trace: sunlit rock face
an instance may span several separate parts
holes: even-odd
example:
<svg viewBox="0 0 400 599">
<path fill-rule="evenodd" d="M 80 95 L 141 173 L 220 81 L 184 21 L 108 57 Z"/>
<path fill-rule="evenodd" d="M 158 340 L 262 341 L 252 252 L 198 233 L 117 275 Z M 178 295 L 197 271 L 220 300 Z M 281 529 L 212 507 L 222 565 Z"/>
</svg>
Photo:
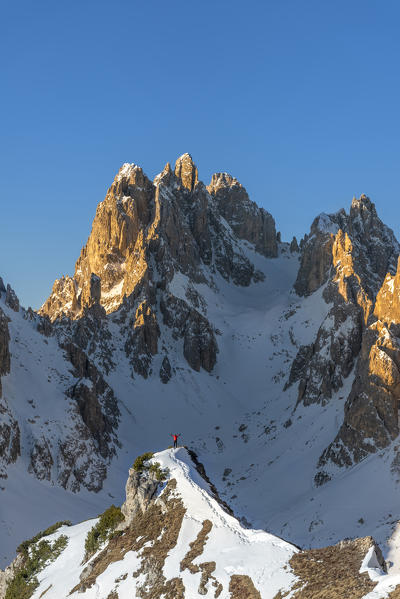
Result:
<svg viewBox="0 0 400 599">
<path fill-rule="evenodd" d="M 259 280 L 261 276 L 244 252 L 240 240 L 245 239 L 253 245 L 255 250 L 267 256 L 277 256 L 275 223 L 271 215 L 254 204 L 238 181 L 228 175 L 214 175 L 208 188 L 198 179 L 198 171 L 189 153 L 177 159 L 173 172 L 169 163 L 152 183 L 136 164 L 125 164 L 119 171 L 104 200 L 98 206 L 89 238 L 78 259 L 73 277 L 63 277 L 55 282 L 52 293 L 38 313 L 54 322 L 68 318 L 74 341 L 84 349 L 98 347 L 103 340 L 95 340 L 97 326 L 107 328 L 107 323 L 100 324 L 106 315 L 120 311 L 125 350 L 131 361 L 133 372 L 146 378 L 150 374 L 153 358 L 163 344 L 161 323 L 173 329 L 175 338 L 183 339 L 183 355 L 194 370 L 204 369 L 211 372 L 215 364 L 218 348 L 213 329 L 207 318 L 203 302 L 193 287 L 193 282 L 215 287 L 214 276 L 218 275 L 238 286 L 247 286 Z M 187 276 L 186 298 L 174 296 L 174 277 Z M 173 370 L 166 354 L 161 369 L 163 381 L 167 381 Z"/>
<path fill-rule="evenodd" d="M 395 275 L 388 272 L 381 288 L 377 296 L 373 314 L 380 320 L 384 322 L 389 326 L 393 323 L 400 323 L 400 256 L 399 258 Z"/>
<path fill-rule="evenodd" d="M 301 348 L 291 370 L 288 384 L 299 381 L 298 401 L 306 405 L 317 402 L 326 403 L 343 385 L 346 378 L 354 371 L 355 379 L 345 406 L 344 422 L 332 443 L 322 454 L 319 465 L 322 469 L 330 460 L 339 465 L 349 465 L 362 459 L 368 454 L 386 446 L 398 433 L 397 401 L 393 395 L 397 389 L 397 376 L 386 351 L 389 337 L 386 325 L 377 319 L 381 314 L 396 313 L 389 291 L 398 281 L 394 275 L 400 247 L 392 232 L 378 217 L 373 203 L 365 196 L 353 200 L 349 215 L 342 211 L 332 215 L 323 215 L 314 220 L 310 233 L 303 242 L 301 263 L 295 286 L 298 295 L 308 295 L 324 285 L 323 298 L 332 306 L 312 345 Z M 321 470 L 316 480 L 322 483 L 328 476 Z M 396 344 L 392 338 L 390 342 L 392 354 Z"/>
<path fill-rule="evenodd" d="M 363 335 L 361 350 L 355 373 L 355 380 L 345 408 L 345 420 L 334 441 L 326 450 L 320 460 L 320 465 L 325 465 L 329 459 L 340 465 L 349 465 L 362 459 L 370 453 L 388 446 L 399 434 L 400 382 L 400 314 L 399 309 L 400 271 L 399 266 L 395 275 L 388 273 L 376 298 L 373 314 Z"/>
<path fill-rule="evenodd" d="M 147 267 L 144 254 L 144 237 L 143 232 L 149 226 L 155 205 L 155 188 L 139 166 L 126 164 L 119 170 L 104 200 L 98 206 L 88 241 L 84 247 L 76 264 L 74 278 L 64 277 L 56 281 L 51 295 L 42 307 L 39 313 L 48 315 L 52 320 L 64 314 L 72 318 L 77 318 L 82 315 L 85 309 L 96 303 L 100 303 L 108 312 L 119 306 L 125 294 L 130 295 L 135 286 L 145 275 Z"/>
<path fill-rule="evenodd" d="M 211 182 L 207 189 L 214 199 L 217 205 L 219 213 L 223 216 L 230 225 L 235 233 L 240 239 L 244 239 L 254 244 L 256 251 L 268 257 L 276 257 L 278 251 L 277 238 L 274 219 L 268 212 L 258 206 L 250 200 L 245 188 L 234 178 L 226 173 L 217 173 L 212 176 Z"/>
<path fill-rule="evenodd" d="M 176 161 L 174 174 L 168 164 L 152 183 L 144 174 L 141 168 L 133 164 L 123 164 L 107 194 L 105 200 L 99 204 L 89 238 L 76 264 L 74 278 L 64 277 L 55 282 L 52 294 L 39 311 L 54 320 L 66 314 L 69 318 L 78 318 L 82 316 L 86 308 L 98 303 L 109 313 L 118 309 L 126 296 L 128 298 L 160 277 L 167 284 L 178 270 L 196 281 L 206 282 L 209 277 L 204 273 L 203 265 L 213 266 L 227 279 L 241 285 L 249 285 L 254 275 L 254 267 L 244 255 L 233 236 L 221 221 L 221 216 L 204 185 L 198 181 L 197 169 L 189 155 L 185 154 Z M 241 197 L 235 200 L 235 205 L 243 204 L 243 228 L 246 220 L 245 212 L 252 208 L 247 217 L 249 231 L 254 227 L 254 210 L 259 210 L 258 231 L 261 235 L 263 213 L 251 203 L 244 189 L 236 182 L 243 192 Z M 269 235 L 263 234 L 273 248 L 272 254 L 276 254 L 276 235 L 273 219 L 268 214 Z M 256 244 L 258 232 L 246 237 Z"/>
<path fill-rule="evenodd" d="M 344 380 L 350 373 L 361 348 L 363 332 L 373 310 L 376 295 L 388 271 L 394 271 L 399 247 L 392 231 L 379 220 L 375 207 L 367 197 L 363 196 L 358 200 L 353 200 L 349 216 L 344 210 L 332 215 L 321 215 L 314 220 L 310 233 L 303 244 L 301 262 L 295 286 L 298 295 L 309 295 L 324 285 L 323 296 L 326 302 L 332 306 L 320 328 L 314 343 L 310 346 L 301 348 L 291 371 L 289 383 L 300 380 L 298 401 L 305 403 L 326 402 L 342 385 Z"/>
<path fill-rule="evenodd" d="M 187 152 L 179 158 L 176 162 L 175 167 L 175 176 L 188 191 L 193 191 L 198 182 L 198 170 L 191 157 Z"/>
<path fill-rule="evenodd" d="M 302 246 L 301 264 L 295 285 L 296 292 L 301 296 L 308 295 L 327 282 L 333 273 L 332 269 L 341 270 L 344 277 L 349 277 L 354 271 L 360 279 L 363 287 L 368 294 L 375 297 L 388 271 L 395 273 L 399 246 L 392 230 L 384 224 L 378 217 L 375 206 L 367 196 L 363 195 L 358 199 L 354 198 L 348 215 L 343 209 L 334 214 L 321 214 L 314 221 L 310 230 L 310 234 L 306 236 Z M 340 265 L 339 261 L 344 252 L 348 257 L 344 266 Z M 336 249 L 332 248 L 336 239 Z"/>
<path fill-rule="evenodd" d="M 344 228 L 344 224 L 346 219 L 346 213 L 342 210 L 337 213 L 329 215 L 325 214 L 321 214 L 315 218 L 311 226 L 310 232 L 302 242 L 301 262 L 296 281 L 294 287 L 297 294 L 301 296 L 306 296 L 311 294 L 327 281 L 331 271 L 332 265 L 332 250 L 335 236 L 339 230 Z"/>
</svg>

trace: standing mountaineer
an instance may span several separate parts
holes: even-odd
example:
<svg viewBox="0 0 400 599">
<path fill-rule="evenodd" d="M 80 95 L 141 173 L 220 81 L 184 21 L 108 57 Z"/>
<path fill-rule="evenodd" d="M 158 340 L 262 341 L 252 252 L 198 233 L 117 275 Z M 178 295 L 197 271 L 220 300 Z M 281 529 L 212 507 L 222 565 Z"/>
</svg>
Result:
<svg viewBox="0 0 400 599">
<path fill-rule="evenodd" d="M 173 437 L 173 447 L 176 448 L 177 448 L 178 437 L 182 435 L 180 434 L 172 434 L 171 432 L 171 436 Z"/>
</svg>

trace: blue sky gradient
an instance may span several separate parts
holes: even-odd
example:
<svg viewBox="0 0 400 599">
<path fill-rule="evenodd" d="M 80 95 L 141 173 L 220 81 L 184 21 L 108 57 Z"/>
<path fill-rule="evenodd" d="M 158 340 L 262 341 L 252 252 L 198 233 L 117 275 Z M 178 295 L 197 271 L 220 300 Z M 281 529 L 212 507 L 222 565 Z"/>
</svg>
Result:
<svg viewBox="0 0 400 599">
<path fill-rule="evenodd" d="M 208 1 L 137 2 L 133 0 L 53 2 L 48 0 L 1 3 L 1 73 L 1 196 L 0 275 L 14 287 L 24 305 L 38 308 L 50 292 L 54 279 L 74 271 L 74 264 L 89 233 L 97 203 L 102 200 L 122 162 L 137 162 L 151 178 L 187 150 L 198 165 L 200 178 L 208 183 L 214 171 L 227 171 L 239 179 L 254 200 L 272 213 L 285 240 L 304 235 L 317 213 L 348 209 L 352 196 L 366 193 L 376 203 L 379 215 L 400 236 L 399 168 L 400 4 L 394 1 L 343 0 Z"/>
</svg>

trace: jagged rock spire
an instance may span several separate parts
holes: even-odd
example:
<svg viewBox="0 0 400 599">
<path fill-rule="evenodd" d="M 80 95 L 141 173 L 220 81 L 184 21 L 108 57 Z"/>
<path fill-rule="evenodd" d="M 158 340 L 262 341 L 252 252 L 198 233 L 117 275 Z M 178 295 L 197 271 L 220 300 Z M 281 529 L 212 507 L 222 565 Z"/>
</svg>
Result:
<svg viewBox="0 0 400 599">
<path fill-rule="evenodd" d="M 259 207 L 250 200 L 246 190 L 237 179 L 225 172 L 212 174 L 212 178 L 207 190 L 214 199 L 220 213 L 230 225 L 235 234 L 241 239 L 245 239 L 254 244 L 257 251 L 268 257 L 277 257 L 277 243 L 275 222 L 271 214 Z"/>
<path fill-rule="evenodd" d="M 385 280 L 377 296 L 375 306 L 374 313 L 377 318 L 388 325 L 392 323 L 400 324 L 400 299 L 399 295 L 400 283 L 400 255 L 398 259 L 396 274 L 387 273 Z"/>
<path fill-rule="evenodd" d="M 191 157 L 189 153 L 185 153 L 176 160 L 175 167 L 175 176 L 181 180 L 184 187 L 185 187 L 190 191 L 192 191 L 196 185 L 198 181 L 198 170 Z"/>
<path fill-rule="evenodd" d="M 297 239 L 294 235 L 290 244 L 290 253 L 299 252 L 299 246 L 297 240 Z"/>
</svg>

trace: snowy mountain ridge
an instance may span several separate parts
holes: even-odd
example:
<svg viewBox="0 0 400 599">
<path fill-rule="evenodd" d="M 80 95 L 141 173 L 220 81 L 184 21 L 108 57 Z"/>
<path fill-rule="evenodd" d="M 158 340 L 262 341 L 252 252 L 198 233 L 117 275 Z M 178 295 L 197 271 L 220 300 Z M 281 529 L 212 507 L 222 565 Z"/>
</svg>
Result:
<svg viewBox="0 0 400 599">
<path fill-rule="evenodd" d="M 400 518 L 397 499 L 399 478 L 398 405 L 400 382 L 400 335 L 398 243 L 390 229 L 380 221 L 373 203 L 365 196 L 352 201 L 350 211 L 317 217 L 302 242 L 282 243 L 271 215 L 250 201 L 245 188 L 227 173 L 216 173 L 205 187 L 191 158 L 187 153 L 179 158 L 173 171 L 168 164 L 152 183 L 137 165 L 124 164 L 97 210 L 91 233 L 77 261 L 74 276 L 58 279 L 38 314 L 21 307 L 10 286 L 0 285 L 0 374 L 2 383 L 0 437 L 1 497 L 0 508 L 2 566 L 8 564 L 17 544 L 58 519 L 83 520 L 113 503 L 121 505 L 123 482 L 134 455 L 168 447 L 171 432 L 182 432 L 184 443 L 198 454 L 219 491 L 220 497 L 231 505 L 243 524 L 265 530 L 304 548 L 330 546 L 347 537 L 375 537 L 387 561 L 396 564 L 396 526 Z M 26 494 L 37 500 L 26 503 Z"/>
<path fill-rule="evenodd" d="M 137 597 L 148 598 L 181 599 L 208 596 L 224 599 L 274 599 L 285 596 L 298 597 L 309 596 L 318 585 L 321 572 L 329 579 L 341 558 L 351 558 L 348 564 L 340 565 L 346 579 L 333 579 L 334 596 L 347 597 L 349 588 L 353 599 L 370 598 L 369 589 L 389 590 L 400 581 L 400 576 L 387 576 L 379 549 L 371 538 L 344 543 L 320 553 L 318 561 L 312 552 L 300 552 L 298 548 L 264 531 L 245 528 L 214 498 L 202 466 L 193 461 L 184 448 L 160 452 L 141 465 L 142 470 L 131 468 L 126 487 L 126 500 L 121 509 L 126 519 L 110 529 L 104 540 L 88 553 L 88 540 L 103 517 L 72 526 L 62 526 L 57 532 L 43 538 L 53 547 L 60 538 L 65 539 L 62 553 L 49 560 L 37 572 L 32 599 L 72 597 L 84 597 L 96 599 Z M 151 463 L 168 475 L 166 481 L 158 482 L 149 469 Z M 318 569 L 304 580 L 304 564 L 311 560 L 318 562 Z"/>
</svg>

